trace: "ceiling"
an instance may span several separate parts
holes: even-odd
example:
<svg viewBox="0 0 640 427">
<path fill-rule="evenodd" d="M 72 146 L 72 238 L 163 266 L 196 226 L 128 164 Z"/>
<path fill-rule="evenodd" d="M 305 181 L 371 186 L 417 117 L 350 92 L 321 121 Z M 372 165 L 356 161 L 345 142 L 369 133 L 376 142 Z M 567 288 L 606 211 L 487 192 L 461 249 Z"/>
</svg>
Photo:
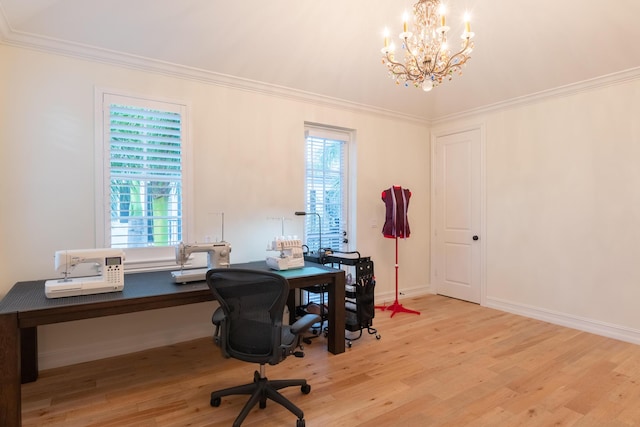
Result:
<svg viewBox="0 0 640 427">
<path fill-rule="evenodd" d="M 640 0 L 597 1 L 587 0 L 447 0 L 452 40 L 462 31 L 461 17 L 466 9 L 470 12 L 472 29 L 475 33 L 475 48 L 463 74 L 427 93 L 415 88 L 398 86 L 388 76 L 381 62 L 382 32 L 388 26 L 392 34 L 399 33 L 402 12 L 410 9 L 415 0 L 278 0 L 243 2 L 212 0 L 120 0 L 98 1 L 76 0 L 0 0 L 0 40 L 8 44 L 33 46 L 56 50 L 91 49 L 97 57 L 118 57 L 125 61 L 153 60 L 156 65 L 178 66 L 185 71 L 232 79 L 239 85 L 266 85 L 273 88 L 335 99 L 425 120 L 432 120 L 614 73 L 640 67 L 640 52 L 634 45 L 640 38 Z"/>
</svg>

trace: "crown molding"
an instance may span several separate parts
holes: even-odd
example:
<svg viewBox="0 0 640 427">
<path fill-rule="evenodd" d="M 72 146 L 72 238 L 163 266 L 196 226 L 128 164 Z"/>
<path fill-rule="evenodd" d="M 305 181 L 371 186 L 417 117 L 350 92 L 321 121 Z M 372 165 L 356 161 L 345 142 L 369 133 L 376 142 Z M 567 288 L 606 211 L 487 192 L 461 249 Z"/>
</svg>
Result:
<svg viewBox="0 0 640 427">
<path fill-rule="evenodd" d="M 460 119 L 467 119 L 491 112 L 535 103 L 553 98 L 564 97 L 590 91 L 601 88 L 633 81 L 640 79 L 640 67 L 637 67 L 573 83 L 555 88 L 542 91 L 518 97 L 473 109 L 440 117 L 430 121 L 430 125 L 434 126 Z"/>
<path fill-rule="evenodd" d="M 467 110 L 430 119 L 386 109 L 286 87 L 186 66 L 150 58 L 68 41 L 17 31 L 12 28 L 0 2 L 0 43 L 7 45 L 92 61 L 139 71 L 148 72 L 191 81 L 303 102 L 322 107 L 336 108 L 353 112 L 362 112 L 429 126 L 435 126 L 456 120 L 467 119 L 495 111 L 531 104 L 552 98 L 568 96 L 595 89 L 640 79 L 640 67 L 630 69 L 554 88 Z"/>
<path fill-rule="evenodd" d="M 150 58 L 68 41 L 12 30 L 0 3 L 0 42 L 6 45 L 76 58 L 140 71 L 149 72 L 192 81 L 288 99 L 324 107 L 337 108 L 354 112 L 363 112 L 421 124 L 428 125 L 429 120 L 425 118 L 327 96 L 225 74 L 217 73 L 198 68 L 186 66 Z"/>
</svg>

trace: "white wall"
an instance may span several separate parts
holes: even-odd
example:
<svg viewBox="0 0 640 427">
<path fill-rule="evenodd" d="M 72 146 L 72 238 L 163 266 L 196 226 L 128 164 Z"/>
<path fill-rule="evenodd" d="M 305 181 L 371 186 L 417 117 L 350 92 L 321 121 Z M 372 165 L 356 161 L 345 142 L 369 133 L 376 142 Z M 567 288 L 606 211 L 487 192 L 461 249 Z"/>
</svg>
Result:
<svg viewBox="0 0 640 427">
<path fill-rule="evenodd" d="M 584 90 L 503 108 L 464 119 L 439 123 L 436 128 L 452 129 L 480 121 L 486 125 L 486 210 L 487 228 L 486 305 L 640 343 L 640 270 L 639 266 L 640 213 L 640 78 L 635 78 Z"/>
<path fill-rule="evenodd" d="M 51 259 L 56 249 L 93 247 L 95 243 L 94 210 L 94 87 L 103 87 L 155 97 L 187 101 L 191 106 L 191 134 L 194 144 L 195 239 L 203 239 L 205 235 L 219 235 L 219 220 L 208 213 L 225 212 L 225 239 L 233 244 L 232 263 L 263 259 L 266 241 L 280 231 L 280 223 L 266 218 L 283 216 L 293 219 L 286 224 L 292 234 L 302 234 L 303 220 L 292 214 L 303 207 L 304 161 L 303 128 L 305 121 L 355 129 L 357 141 L 356 190 L 357 225 L 355 237 L 357 249 L 375 261 L 378 301 L 394 297 L 394 244 L 380 235 L 385 213 L 380 192 L 396 183 L 412 190 L 413 195 L 409 212 L 413 236 L 401 244 L 401 285 L 405 290 L 419 292 L 428 287 L 429 233 L 429 126 L 372 112 L 259 93 L 35 51 L 0 45 L 0 185 L 1 195 L 0 296 L 5 295 L 15 282 L 55 277 Z M 45 368 L 210 334 L 211 303 L 39 327 L 40 365 Z"/>
</svg>

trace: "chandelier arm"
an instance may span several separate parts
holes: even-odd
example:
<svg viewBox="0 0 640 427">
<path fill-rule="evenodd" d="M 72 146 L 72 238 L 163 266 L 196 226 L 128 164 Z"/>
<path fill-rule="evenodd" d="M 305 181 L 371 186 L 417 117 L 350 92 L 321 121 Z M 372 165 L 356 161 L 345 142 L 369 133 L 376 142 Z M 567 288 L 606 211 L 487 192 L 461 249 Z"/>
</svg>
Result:
<svg viewBox="0 0 640 427">
<path fill-rule="evenodd" d="M 418 77 L 423 76 L 425 70 L 421 66 L 420 62 L 416 56 L 408 47 L 409 46 L 408 42 L 408 38 L 405 38 L 405 44 L 407 52 L 409 53 L 415 64 L 418 71 L 418 73 L 414 75 L 412 73 L 413 79 L 414 80 L 419 80 Z"/>
<path fill-rule="evenodd" d="M 420 72 L 419 74 L 413 74 L 405 64 L 396 61 L 391 58 L 388 52 L 386 54 L 386 58 L 388 62 L 394 66 L 389 68 L 393 68 L 398 67 L 402 69 L 404 73 L 408 77 L 407 80 L 412 81 L 417 81 L 422 74 L 422 70 L 419 66 L 417 67 Z M 413 54 L 409 51 L 416 64 L 418 64 L 418 62 Z M 398 74 L 395 71 L 391 70 L 394 74 Z"/>
<path fill-rule="evenodd" d="M 452 61 L 456 58 L 460 56 L 464 56 L 463 54 L 466 50 L 468 47 L 470 43 L 470 39 L 466 37 L 466 41 L 464 47 L 459 51 L 450 57 L 446 64 L 446 65 L 443 69 L 443 71 L 449 70 L 451 68 L 460 68 L 460 66 L 464 65 L 469 58 L 467 55 L 463 60 L 462 60 L 456 64 L 452 65 Z M 447 74 L 441 72 L 443 76 Z"/>
<path fill-rule="evenodd" d="M 440 49 L 438 49 L 436 53 L 433 61 L 431 61 L 431 66 L 429 70 L 428 71 L 429 75 L 431 75 L 440 74 L 436 72 L 437 65 L 440 57 L 442 53 Z"/>
<path fill-rule="evenodd" d="M 440 48 L 446 41 L 446 37 L 445 33 L 440 34 L 439 47 L 436 51 L 434 58 L 431 62 L 431 67 L 425 67 L 425 70 L 422 70 L 422 74 L 427 74 L 430 76 L 439 75 L 442 73 L 436 71 L 437 65 L 442 54 L 442 50 Z M 449 67 L 449 60 L 445 69 Z M 466 45 L 465 48 L 466 50 Z"/>
<path fill-rule="evenodd" d="M 409 71 L 405 65 L 399 62 L 394 61 L 390 56 L 388 52 L 386 55 L 386 59 L 388 63 L 392 65 L 394 67 L 387 67 L 391 69 L 391 68 L 400 67 L 406 74 L 410 74 Z"/>
</svg>

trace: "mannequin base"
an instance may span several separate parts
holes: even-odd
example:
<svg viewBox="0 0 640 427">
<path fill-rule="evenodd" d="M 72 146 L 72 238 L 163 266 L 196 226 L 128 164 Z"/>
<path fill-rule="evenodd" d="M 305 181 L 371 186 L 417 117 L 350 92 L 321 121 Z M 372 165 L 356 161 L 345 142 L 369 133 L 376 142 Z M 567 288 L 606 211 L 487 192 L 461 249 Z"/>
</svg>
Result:
<svg viewBox="0 0 640 427">
<path fill-rule="evenodd" d="M 408 309 L 404 307 L 396 300 L 394 303 L 388 306 L 384 305 L 385 306 L 375 306 L 376 309 L 379 309 L 385 311 L 392 311 L 392 313 L 390 317 L 393 317 L 395 314 L 400 312 L 420 315 L 420 312 L 414 310 Z"/>
</svg>

